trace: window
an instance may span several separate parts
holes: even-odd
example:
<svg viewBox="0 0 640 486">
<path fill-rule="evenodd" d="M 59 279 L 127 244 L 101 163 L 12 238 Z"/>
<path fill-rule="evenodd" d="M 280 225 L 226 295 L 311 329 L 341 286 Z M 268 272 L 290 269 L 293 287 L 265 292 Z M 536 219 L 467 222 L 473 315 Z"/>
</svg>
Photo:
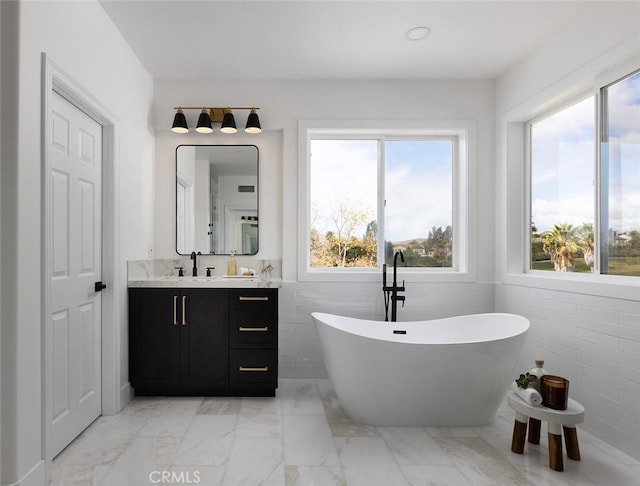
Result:
<svg viewBox="0 0 640 486">
<path fill-rule="evenodd" d="M 594 181 L 595 167 L 595 97 L 590 97 L 530 125 L 531 150 L 531 269 L 590 272 L 593 265 L 593 229 L 595 205 Z"/>
<path fill-rule="evenodd" d="M 310 144 L 310 193 L 311 197 L 310 242 L 310 267 L 378 267 L 378 262 L 392 263 L 395 251 L 402 250 L 407 267 L 452 267 L 453 239 L 452 207 L 453 189 L 452 184 L 454 141 L 450 138 L 439 139 L 311 139 Z"/>
<path fill-rule="evenodd" d="M 467 201 L 466 194 L 468 129 L 459 129 L 423 131 L 415 135 L 416 130 L 371 131 L 354 129 L 309 129 L 305 131 L 307 146 L 306 185 L 303 189 L 308 195 L 305 219 L 307 236 L 303 257 L 307 273 L 330 272 L 371 272 L 379 270 L 383 263 L 392 264 L 395 251 L 402 250 L 406 267 L 412 267 L 417 272 L 464 272 L 467 267 L 466 227 Z"/>
<path fill-rule="evenodd" d="M 603 88 L 601 92 L 602 105 L 601 156 L 601 256 L 601 273 L 640 276 L 640 70 L 634 74 Z"/>
<path fill-rule="evenodd" d="M 530 200 L 530 270 L 542 270 L 627 275 L 640 275 L 640 70 L 601 89 L 598 93 L 550 115 L 529 123 Z M 600 129 L 596 123 L 598 102 L 600 109 Z"/>
</svg>

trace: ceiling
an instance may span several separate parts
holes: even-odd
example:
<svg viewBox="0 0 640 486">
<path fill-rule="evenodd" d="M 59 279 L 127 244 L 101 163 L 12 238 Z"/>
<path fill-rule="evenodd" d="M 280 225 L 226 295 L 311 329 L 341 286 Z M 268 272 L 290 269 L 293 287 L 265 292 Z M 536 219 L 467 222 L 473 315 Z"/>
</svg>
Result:
<svg viewBox="0 0 640 486">
<path fill-rule="evenodd" d="M 102 6 L 154 79 L 191 80 L 350 80 L 495 79 L 551 36 L 585 16 L 598 19 L 598 8 L 605 14 L 608 2 L 576 1 L 439 1 L 424 0 L 402 1 L 350 0 L 332 1 L 290 0 L 225 1 L 215 0 L 186 1 L 182 0 L 100 0 Z M 408 29 L 425 25 L 432 30 L 425 39 L 414 41 L 404 38 Z"/>
</svg>

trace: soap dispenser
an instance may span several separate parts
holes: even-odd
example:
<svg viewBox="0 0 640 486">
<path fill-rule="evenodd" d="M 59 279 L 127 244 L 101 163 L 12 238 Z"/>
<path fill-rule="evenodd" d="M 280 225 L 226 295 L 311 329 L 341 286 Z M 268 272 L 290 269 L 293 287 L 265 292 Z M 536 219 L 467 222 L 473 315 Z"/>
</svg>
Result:
<svg viewBox="0 0 640 486">
<path fill-rule="evenodd" d="M 235 258 L 235 251 L 232 251 L 230 255 L 229 259 L 227 263 L 227 275 L 232 276 L 236 276 L 237 274 L 237 262 Z"/>
</svg>

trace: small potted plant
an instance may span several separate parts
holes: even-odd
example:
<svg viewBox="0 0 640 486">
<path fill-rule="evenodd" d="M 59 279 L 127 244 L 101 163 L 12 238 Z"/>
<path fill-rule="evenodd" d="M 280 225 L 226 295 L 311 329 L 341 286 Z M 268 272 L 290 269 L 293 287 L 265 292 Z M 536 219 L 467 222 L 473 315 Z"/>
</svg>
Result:
<svg viewBox="0 0 640 486">
<path fill-rule="evenodd" d="M 528 373 L 528 372 L 524 374 L 520 374 L 520 375 L 515 381 L 518 387 L 524 389 L 526 389 L 533 384 L 532 383 L 538 379 L 535 375 L 532 375 Z"/>
</svg>

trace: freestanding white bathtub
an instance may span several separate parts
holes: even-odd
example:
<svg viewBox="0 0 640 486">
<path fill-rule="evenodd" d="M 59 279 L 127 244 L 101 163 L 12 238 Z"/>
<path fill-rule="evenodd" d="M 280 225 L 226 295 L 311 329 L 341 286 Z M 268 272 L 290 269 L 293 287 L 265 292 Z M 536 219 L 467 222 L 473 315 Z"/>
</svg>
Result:
<svg viewBox="0 0 640 486">
<path fill-rule="evenodd" d="M 361 423 L 384 426 L 473 426 L 486 424 L 493 419 L 511 382 L 518 376 L 517 366 L 530 324 L 526 318 L 511 314 L 480 314 L 417 322 L 389 322 L 366 320 L 313 312 L 326 366 L 342 408 L 349 417 Z"/>
</svg>

